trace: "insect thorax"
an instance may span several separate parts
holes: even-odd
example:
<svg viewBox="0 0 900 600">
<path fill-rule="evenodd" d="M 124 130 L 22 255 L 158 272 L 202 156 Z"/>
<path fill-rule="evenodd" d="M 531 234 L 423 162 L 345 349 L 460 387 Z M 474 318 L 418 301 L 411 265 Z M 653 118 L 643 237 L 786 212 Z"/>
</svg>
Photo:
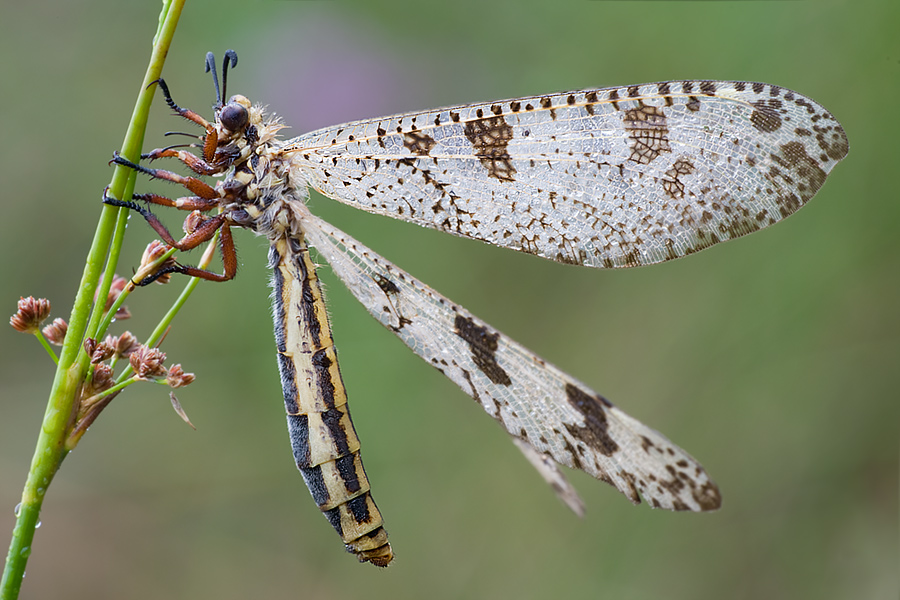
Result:
<svg viewBox="0 0 900 600">
<path fill-rule="evenodd" d="M 240 158 L 235 161 L 223 181 L 217 186 L 228 204 L 232 223 L 252 230 L 272 240 L 284 237 L 297 237 L 301 235 L 299 221 L 306 210 L 305 205 L 308 195 L 306 183 L 293 166 L 290 157 L 282 152 L 283 143 L 276 134 L 283 127 L 278 120 L 267 116 L 260 107 L 254 106 L 250 111 L 250 124 L 241 138 L 230 141 L 238 148 Z"/>
</svg>

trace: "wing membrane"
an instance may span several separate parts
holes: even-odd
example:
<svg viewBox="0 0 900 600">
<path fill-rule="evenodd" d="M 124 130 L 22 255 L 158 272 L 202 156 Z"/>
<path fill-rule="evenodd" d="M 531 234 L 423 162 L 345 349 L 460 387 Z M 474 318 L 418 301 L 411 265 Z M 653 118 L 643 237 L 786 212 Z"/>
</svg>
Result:
<svg viewBox="0 0 900 600">
<path fill-rule="evenodd" d="M 446 375 L 474 399 L 515 438 L 533 465 L 540 455 L 567 466 L 577 468 L 613 485 L 637 505 L 642 495 L 652 506 L 676 510 L 704 511 L 718 508 L 720 501 L 718 489 L 698 462 L 657 432 L 638 422 L 574 379 L 538 357 L 334 227 L 310 214 L 304 217 L 303 228 L 307 238 L 372 315 L 404 341 L 419 356 Z M 570 491 L 559 472 L 550 462 L 538 470 L 558 490 Z M 577 512 L 578 498 L 564 500 Z"/>
<path fill-rule="evenodd" d="M 322 194 L 359 208 L 566 263 L 600 267 L 636 266 L 672 259 L 757 230 L 785 218 L 806 203 L 822 185 L 828 173 L 848 152 L 847 136 L 832 115 L 815 102 L 791 91 L 763 83 L 709 82 L 671 82 L 582 91 L 462 106 L 355 122 L 310 133 L 284 143 L 303 179 Z"/>
</svg>

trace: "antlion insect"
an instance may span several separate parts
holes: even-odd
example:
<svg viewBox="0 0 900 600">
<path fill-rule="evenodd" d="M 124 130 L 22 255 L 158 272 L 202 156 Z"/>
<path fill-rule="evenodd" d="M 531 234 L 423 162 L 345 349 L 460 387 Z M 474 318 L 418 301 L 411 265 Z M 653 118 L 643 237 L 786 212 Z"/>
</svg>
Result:
<svg viewBox="0 0 900 600">
<path fill-rule="evenodd" d="M 153 194 L 134 195 L 134 200 L 185 210 L 218 211 L 178 241 L 141 203 L 104 198 L 107 203 L 139 211 L 166 243 L 180 250 L 192 249 L 221 230 L 223 274 L 180 264 L 163 269 L 142 284 L 170 271 L 219 282 L 234 278 L 237 263 L 230 227 L 244 227 L 268 238 L 273 272 L 275 337 L 293 455 L 315 501 L 358 560 L 385 567 L 394 557 L 360 459 L 321 290 L 307 244 L 314 246 L 369 312 L 419 355 L 460 386 L 506 428 L 525 455 L 572 509 L 581 514 L 582 504 L 556 464 L 583 470 L 615 487 L 637 505 L 642 497 L 655 507 L 706 512 L 720 507 L 720 492 L 701 465 L 659 433 L 633 419 L 581 383 L 541 359 L 342 232 L 311 214 L 307 209 L 308 187 L 358 208 L 570 264 L 605 268 L 645 265 L 680 257 L 771 225 L 798 210 L 822 187 L 828 173 L 848 152 L 847 136 L 832 115 L 812 100 L 789 90 L 761 83 L 685 81 L 588 90 L 453 107 L 353 122 L 281 141 L 279 122 L 241 95 L 225 101 L 226 70 L 238 62 L 235 52 L 226 52 L 221 94 L 211 53 L 206 56 L 217 92 L 214 123 L 174 103 L 163 80 L 158 80 L 170 108 L 205 129 L 200 156 L 173 147 L 151 151 L 142 159 L 176 158 L 199 175 L 226 175 L 213 187 L 196 178 L 140 166 L 116 156 L 115 163 L 185 186 L 193 195 L 174 200 Z"/>
</svg>

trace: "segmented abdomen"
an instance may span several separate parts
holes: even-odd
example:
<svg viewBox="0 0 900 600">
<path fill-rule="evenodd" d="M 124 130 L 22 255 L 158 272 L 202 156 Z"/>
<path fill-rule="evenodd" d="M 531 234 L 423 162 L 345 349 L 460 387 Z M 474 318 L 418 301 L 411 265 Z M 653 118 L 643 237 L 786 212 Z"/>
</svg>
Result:
<svg viewBox="0 0 900 600">
<path fill-rule="evenodd" d="M 295 460 L 315 501 L 346 544 L 347 549 L 360 559 L 380 566 L 387 566 L 393 557 L 381 516 L 369 492 L 370 488 L 359 453 L 360 444 L 352 423 L 319 281 L 305 241 L 301 239 L 282 238 L 272 242 L 268 259 L 273 270 L 274 328 L 290 438 Z"/>
</svg>

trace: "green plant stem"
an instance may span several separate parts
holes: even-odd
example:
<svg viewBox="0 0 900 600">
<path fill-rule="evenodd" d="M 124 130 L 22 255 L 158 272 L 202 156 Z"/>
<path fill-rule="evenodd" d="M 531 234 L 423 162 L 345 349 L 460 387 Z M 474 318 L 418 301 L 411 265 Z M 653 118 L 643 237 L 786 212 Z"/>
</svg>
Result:
<svg viewBox="0 0 900 600">
<path fill-rule="evenodd" d="M 69 322 L 66 338 L 58 364 L 28 477 L 26 481 L 0 586 L 0 600 L 14 600 L 18 597 L 45 493 L 67 452 L 64 445 L 77 409 L 75 399 L 89 366 L 89 359 L 81 347 L 86 333 L 96 330 L 101 318 L 112 276 L 105 277 L 99 302 L 91 309 L 105 259 L 109 256 L 108 273 L 113 273 L 120 248 L 110 244 L 117 226 L 123 230 L 127 211 L 104 205 L 88 256 Z M 148 67 L 121 150 L 123 156 L 136 160 L 139 156 L 155 87 L 147 89 L 151 82 L 159 78 L 185 0 L 172 0 L 164 4 Z M 118 198 L 130 197 L 134 184 L 134 172 L 119 167 L 114 172 L 109 191 Z"/>
<path fill-rule="evenodd" d="M 39 331 L 35 333 L 35 336 L 48 353 L 54 362 L 54 363 L 58 365 L 59 359 L 47 340 L 42 333 Z"/>
<path fill-rule="evenodd" d="M 151 274 L 169 258 L 177 252 L 176 248 L 171 248 L 159 258 L 151 263 L 149 268 L 142 267 L 132 278 L 131 283 L 125 286 L 125 287 L 106 312 L 97 329 L 91 337 L 95 339 L 99 339 L 104 336 L 119 310 L 130 295 L 135 290 L 134 281 L 138 281 Z M 114 277 L 114 273 L 107 272 L 103 277 Z"/>
<path fill-rule="evenodd" d="M 183 306 L 201 280 L 195 277 L 190 277 L 182 292 L 145 342 L 146 346 L 154 347 L 162 338 L 175 316 Z M 209 243 L 197 266 L 206 270 L 214 257 L 220 234 L 218 231 Z"/>
</svg>

